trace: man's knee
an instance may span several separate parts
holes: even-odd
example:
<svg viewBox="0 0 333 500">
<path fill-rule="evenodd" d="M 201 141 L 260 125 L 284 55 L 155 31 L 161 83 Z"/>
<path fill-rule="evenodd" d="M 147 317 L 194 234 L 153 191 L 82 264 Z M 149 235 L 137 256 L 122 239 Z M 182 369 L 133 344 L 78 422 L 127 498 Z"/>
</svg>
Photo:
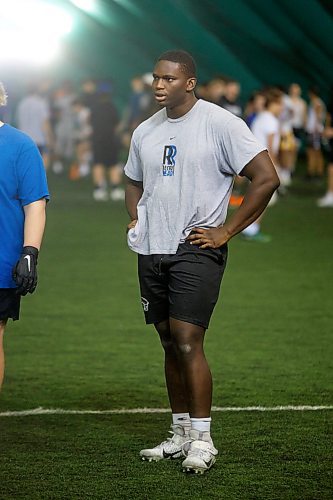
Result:
<svg viewBox="0 0 333 500">
<path fill-rule="evenodd" d="M 188 359 L 193 357 L 198 353 L 202 352 L 203 348 L 202 343 L 193 338 L 187 338 L 185 339 L 181 337 L 176 336 L 172 338 L 174 347 L 179 357 L 183 359 L 187 358 Z"/>
<path fill-rule="evenodd" d="M 203 350 L 203 342 L 205 330 L 201 327 L 188 323 L 183 322 L 178 320 L 172 320 L 170 323 L 172 341 L 174 346 L 177 351 L 178 355 L 182 357 L 190 357 L 194 355 Z"/>
</svg>

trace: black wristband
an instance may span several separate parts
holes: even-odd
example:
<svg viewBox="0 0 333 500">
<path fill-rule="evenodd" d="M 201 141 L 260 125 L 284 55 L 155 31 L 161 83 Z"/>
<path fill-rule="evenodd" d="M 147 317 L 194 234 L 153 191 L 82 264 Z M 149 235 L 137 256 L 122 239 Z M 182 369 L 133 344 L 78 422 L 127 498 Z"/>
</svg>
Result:
<svg viewBox="0 0 333 500">
<path fill-rule="evenodd" d="M 36 263 L 38 263 L 37 262 L 39 251 L 38 249 L 32 246 L 24 246 L 23 249 L 22 253 L 27 255 L 31 255 L 33 256 Z"/>
</svg>

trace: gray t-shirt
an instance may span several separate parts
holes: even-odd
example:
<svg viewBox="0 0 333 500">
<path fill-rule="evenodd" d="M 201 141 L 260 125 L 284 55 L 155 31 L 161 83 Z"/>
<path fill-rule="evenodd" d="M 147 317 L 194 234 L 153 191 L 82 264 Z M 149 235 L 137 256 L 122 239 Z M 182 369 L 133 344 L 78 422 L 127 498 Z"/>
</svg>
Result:
<svg viewBox="0 0 333 500">
<path fill-rule="evenodd" d="M 125 167 L 125 173 L 130 179 L 143 182 L 143 194 L 138 204 L 138 221 L 135 227 L 128 232 L 128 245 L 134 251 L 143 255 L 158 254 L 175 254 L 180 243 L 183 243 L 193 228 L 198 227 L 206 229 L 223 225 L 226 215 L 234 178 L 256 155 L 265 149 L 256 139 L 243 120 L 236 117 L 229 112 L 209 102 L 198 100 L 188 113 L 177 119 L 169 119 L 164 108 L 137 127 L 133 134 L 128 160 Z"/>
<path fill-rule="evenodd" d="M 45 146 L 47 141 L 45 131 L 45 123 L 50 117 L 50 110 L 47 101 L 43 97 L 36 95 L 29 95 L 22 99 L 18 106 L 17 114 L 18 128 L 30 136 L 38 146 Z"/>
</svg>

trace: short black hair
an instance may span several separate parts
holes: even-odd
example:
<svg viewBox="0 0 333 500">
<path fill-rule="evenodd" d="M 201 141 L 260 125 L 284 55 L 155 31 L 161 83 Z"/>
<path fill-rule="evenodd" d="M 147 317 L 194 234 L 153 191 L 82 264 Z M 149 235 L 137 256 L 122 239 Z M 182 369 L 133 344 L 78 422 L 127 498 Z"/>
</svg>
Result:
<svg viewBox="0 0 333 500">
<path fill-rule="evenodd" d="M 189 77 L 196 77 L 196 64 L 194 58 L 187 52 L 183 50 L 171 50 L 163 53 L 159 56 L 158 61 L 164 60 L 174 62 L 179 64 L 184 72 Z"/>
</svg>

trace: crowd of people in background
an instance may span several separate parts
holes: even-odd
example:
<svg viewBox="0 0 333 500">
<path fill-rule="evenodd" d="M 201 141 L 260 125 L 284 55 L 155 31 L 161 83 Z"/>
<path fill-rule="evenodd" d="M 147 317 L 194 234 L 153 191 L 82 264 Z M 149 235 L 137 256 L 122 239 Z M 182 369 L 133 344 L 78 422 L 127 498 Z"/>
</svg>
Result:
<svg viewBox="0 0 333 500">
<path fill-rule="evenodd" d="M 123 164 L 127 154 L 133 130 L 143 121 L 157 111 L 157 106 L 151 92 L 152 74 L 135 75 L 131 81 L 131 91 L 125 108 L 121 114 L 114 105 L 112 84 L 108 81 L 97 81 L 91 78 L 84 80 L 80 86 L 74 86 L 72 82 L 65 81 L 55 88 L 46 80 L 31 85 L 18 103 L 11 123 L 25 132 L 35 141 L 42 155 L 46 169 L 51 169 L 55 174 L 67 173 L 72 181 L 91 174 L 93 186 L 93 196 L 96 201 L 119 200 L 124 199 L 123 178 Z M 206 83 L 199 84 L 196 89 L 197 97 L 215 103 L 244 120 L 257 138 L 266 146 L 278 172 L 281 184 L 279 191 L 271 201 L 271 205 L 284 195 L 291 184 L 299 153 L 303 153 L 306 160 L 306 179 L 312 183 L 324 177 L 326 157 L 328 160 L 328 186 L 326 194 L 317 202 L 319 207 L 333 207 L 333 98 L 326 106 L 316 88 L 310 88 L 304 99 L 300 85 L 293 83 L 286 90 L 278 85 L 256 90 L 244 105 L 241 99 L 241 84 L 236 80 L 219 74 Z M 243 179 L 237 178 L 231 203 L 237 205 L 242 201 Z M 260 231 L 260 220 L 248 228 L 244 237 L 265 239 Z"/>
</svg>

